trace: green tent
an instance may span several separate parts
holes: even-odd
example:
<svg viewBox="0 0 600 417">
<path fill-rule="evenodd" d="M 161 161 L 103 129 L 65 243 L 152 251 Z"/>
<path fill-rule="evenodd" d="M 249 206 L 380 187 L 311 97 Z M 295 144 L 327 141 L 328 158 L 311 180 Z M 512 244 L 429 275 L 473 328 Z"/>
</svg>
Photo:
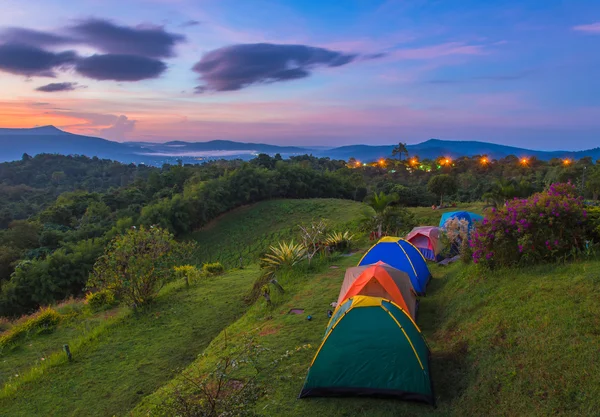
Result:
<svg viewBox="0 0 600 417">
<path fill-rule="evenodd" d="M 329 324 L 324 339 L 315 356 L 309 370 L 300 398 L 330 396 L 366 396 L 389 397 L 425 402 L 433 405 L 435 400 L 432 389 L 429 366 L 429 349 L 419 329 L 408 313 L 392 302 L 383 298 L 358 295 L 351 298 L 338 307 Z"/>
</svg>

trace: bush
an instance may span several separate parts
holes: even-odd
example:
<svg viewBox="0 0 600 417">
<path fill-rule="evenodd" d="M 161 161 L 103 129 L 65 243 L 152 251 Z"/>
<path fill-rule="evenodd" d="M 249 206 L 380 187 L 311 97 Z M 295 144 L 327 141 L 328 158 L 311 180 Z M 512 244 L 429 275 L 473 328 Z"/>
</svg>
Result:
<svg viewBox="0 0 600 417">
<path fill-rule="evenodd" d="M 109 307 L 115 304 L 115 298 L 114 293 L 109 290 L 104 289 L 96 292 L 91 292 L 86 294 L 86 302 L 91 309 L 95 311 L 107 307 Z"/>
<path fill-rule="evenodd" d="M 269 277 L 275 274 L 276 271 L 283 269 L 288 269 L 292 268 L 300 262 L 306 255 L 306 248 L 301 244 L 296 244 L 292 241 L 288 242 L 281 241 L 278 246 L 270 246 L 269 250 L 261 260 L 261 268 L 265 269 L 265 276 Z"/>
<path fill-rule="evenodd" d="M 332 250 L 341 252 L 350 250 L 352 242 L 355 237 L 348 231 L 343 232 L 333 232 L 328 235 L 325 239 L 325 244 Z"/>
<path fill-rule="evenodd" d="M 582 199 L 576 196 L 575 187 L 570 184 L 552 184 L 547 192 L 538 193 L 527 199 L 514 199 L 500 209 L 492 209 L 491 213 L 481 222 L 471 238 L 470 245 L 473 251 L 473 261 L 490 267 L 564 260 L 575 255 L 584 249 L 587 243 L 586 219 L 587 215 Z"/>
<path fill-rule="evenodd" d="M 0 336 L 0 349 L 16 342 L 27 335 L 32 333 L 37 334 L 49 333 L 53 331 L 61 319 L 61 315 L 53 309 L 48 307 L 41 310 L 24 321 L 15 325 L 5 333 Z"/>
<path fill-rule="evenodd" d="M 112 292 L 119 298 L 134 306 L 140 306 L 153 300 L 156 295 L 172 274 L 173 252 L 177 245 L 172 236 L 165 230 L 155 227 L 151 227 L 147 229 L 142 226 L 138 229 L 132 229 L 126 234 L 115 238 L 107 247 L 104 255 L 99 258 L 94 266 L 93 272 L 88 283 L 89 288 L 105 289 Z"/>
<path fill-rule="evenodd" d="M 213 263 L 207 263 L 203 264 L 202 270 L 205 274 L 210 275 L 220 275 L 224 273 L 225 269 L 223 265 L 219 262 L 215 262 Z"/>
<path fill-rule="evenodd" d="M 600 207 L 586 207 L 587 213 L 587 223 L 588 231 L 594 240 L 594 241 L 599 242 L 600 240 Z"/>
<path fill-rule="evenodd" d="M 202 274 L 195 266 L 189 265 L 185 265 L 181 266 L 175 266 L 174 269 L 176 278 L 184 280 L 187 286 L 188 285 L 197 281 L 201 278 Z"/>
</svg>

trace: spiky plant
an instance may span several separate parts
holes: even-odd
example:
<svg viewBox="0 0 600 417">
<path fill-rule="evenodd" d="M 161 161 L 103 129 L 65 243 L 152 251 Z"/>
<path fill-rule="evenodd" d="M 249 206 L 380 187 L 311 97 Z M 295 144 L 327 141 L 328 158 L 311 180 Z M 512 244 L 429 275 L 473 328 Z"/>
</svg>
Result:
<svg viewBox="0 0 600 417">
<path fill-rule="evenodd" d="M 276 246 L 270 246 L 269 250 L 261 260 L 261 263 L 268 273 L 272 274 L 276 271 L 285 268 L 290 268 L 299 263 L 306 256 L 306 248 L 300 243 L 296 244 L 293 240 L 289 242 L 282 241 Z"/>
<path fill-rule="evenodd" d="M 329 247 L 335 250 L 343 250 L 349 248 L 354 237 L 354 235 L 351 235 L 349 231 L 342 232 L 333 232 L 328 235 L 325 240 L 325 244 Z"/>
</svg>

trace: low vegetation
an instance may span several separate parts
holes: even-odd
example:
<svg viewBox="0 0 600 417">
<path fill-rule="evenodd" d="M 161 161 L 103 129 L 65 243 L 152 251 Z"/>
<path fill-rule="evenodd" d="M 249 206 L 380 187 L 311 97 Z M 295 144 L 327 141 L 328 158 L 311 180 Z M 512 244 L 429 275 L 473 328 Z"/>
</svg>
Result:
<svg viewBox="0 0 600 417">
<path fill-rule="evenodd" d="M 0 192 L 13 193 L 9 203 L 0 206 L 0 316 L 32 315 L 0 322 L 0 414 L 14 416 L 47 415 L 189 415 L 228 416 L 555 415 L 592 415 L 599 407 L 600 369 L 597 365 L 599 269 L 595 242 L 600 241 L 600 211 L 582 198 L 600 196 L 600 169 L 588 159 L 568 164 L 530 160 L 525 165 L 510 157 L 495 161 L 464 157 L 453 161 L 385 160 L 371 167 L 305 156 L 285 160 L 262 155 L 250 162 L 220 161 L 200 166 L 166 166 L 161 169 L 146 169 L 94 160 L 35 157 L 0 167 Z M 439 402 L 438 409 L 403 402 L 354 398 L 296 400 L 311 359 L 318 348 L 345 270 L 356 263 L 371 240 L 383 235 L 403 235 L 415 225 L 438 225 L 441 213 L 460 209 L 486 214 L 486 219 L 473 232 L 460 221 L 446 225 L 448 249 L 475 263 L 432 267 L 434 279 L 420 305 L 418 323 L 432 348 L 433 379 Z M 91 182 L 68 170 L 88 161 L 87 173 L 116 172 L 123 176 L 121 184 L 109 174 Z M 41 164 L 45 178 L 31 178 L 31 167 Z M 41 190 L 45 181 L 54 183 L 48 194 Z M 407 152 L 399 146 L 395 153 L 401 157 Z"/>
</svg>

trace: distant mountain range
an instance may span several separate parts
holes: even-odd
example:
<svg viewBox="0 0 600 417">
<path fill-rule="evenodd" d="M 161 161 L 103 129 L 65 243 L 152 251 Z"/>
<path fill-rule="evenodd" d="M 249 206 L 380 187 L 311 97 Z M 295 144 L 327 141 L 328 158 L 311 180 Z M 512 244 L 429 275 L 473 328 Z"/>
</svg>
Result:
<svg viewBox="0 0 600 417">
<path fill-rule="evenodd" d="M 250 159 L 259 153 L 275 154 L 280 153 L 284 158 L 295 155 L 312 154 L 316 156 L 347 160 L 352 157 L 365 162 L 391 156 L 394 145 L 381 146 L 355 145 L 332 148 L 316 147 L 281 146 L 220 140 L 197 142 L 172 141 L 164 143 L 132 142 L 121 143 L 99 138 L 72 134 L 61 130 L 53 126 L 45 126 L 28 129 L 0 129 L 0 162 L 20 159 L 24 153 L 35 155 L 41 153 L 76 154 L 116 160 L 126 163 L 143 163 L 151 165 L 161 165 L 165 163 L 173 163 L 180 158 L 186 163 L 198 163 L 211 159 L 232 158 Z M 596 159 L 600 158 L 600 148 L 581 151 L 540 151 L 476 141 L 448 141 L 436 139 L 431 139 L 421 143 L 407 146 L 410 155 L 417 155 L 421 158 L 435 158 L 443 155 L 450 157 L 484 155 L 497 159 L 510 155 L 521 156 L 534 156 L 543 160 L 567 157 L 578 159 L 587 156 Z"/>
</svg>

